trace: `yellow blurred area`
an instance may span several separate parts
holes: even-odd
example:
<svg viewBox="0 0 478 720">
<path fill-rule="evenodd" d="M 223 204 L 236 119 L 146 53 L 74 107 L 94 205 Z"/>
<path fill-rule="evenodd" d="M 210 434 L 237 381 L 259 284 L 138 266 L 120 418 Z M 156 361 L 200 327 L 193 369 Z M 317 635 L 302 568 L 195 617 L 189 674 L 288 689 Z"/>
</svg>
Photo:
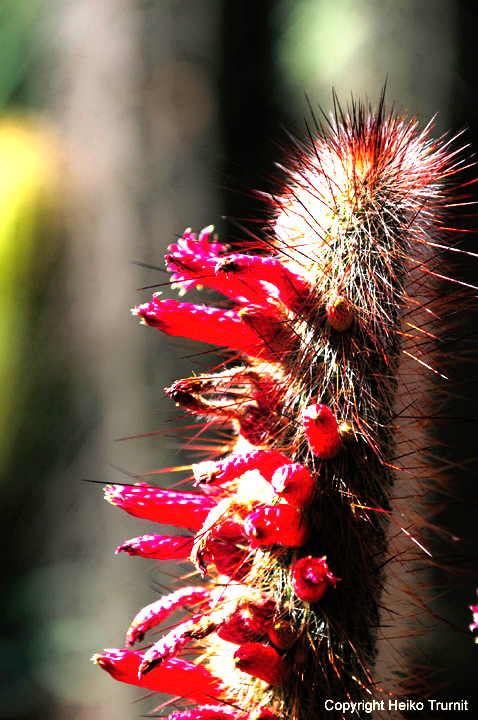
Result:
<svg viewBox="0 0 478 720">
<path fill-rule="evenodd" d="M 52 235 L 41 231 L 46 229 L 45 220 L 54 216 L 51 211 L 58 208 L 59 180 L 59 157 L 58 146 L 52 131 L 46 124 L 36 118 L 24 115 L 6 115 L 0 118 L 0 391 L 2 400 L 0 404 L 0 472 L 8 458 L 9 441 L 17 428 L 15 408 L 18 396 L 22 391 L 24 380 L 18 373 L 23 355 L 28 353 L 28 320 L 31 313 L 30 300 L 33 289 L 49 264 L 55 244 L 52 240 Z"/>
</svg>

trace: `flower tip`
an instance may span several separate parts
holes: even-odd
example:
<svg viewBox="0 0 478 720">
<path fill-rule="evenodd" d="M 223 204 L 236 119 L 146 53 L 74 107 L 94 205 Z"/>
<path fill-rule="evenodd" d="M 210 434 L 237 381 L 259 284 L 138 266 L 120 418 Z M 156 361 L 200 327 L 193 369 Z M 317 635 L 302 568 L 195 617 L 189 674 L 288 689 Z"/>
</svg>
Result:
<svg viewBox="0 0 478 720">
<path fill-rule="evenodd" d="M 114 658 L 118 653 L 118 648 L 108 648 L 103 650 L 103 653 L 96 653 L 91 657 L 91 661 L 96 665 L 100 666 L 104 670 L 105 670 L 111 674 L 114 669 Z"/>
<path fill-rule="evenodd" d="M 104 496 L 105 500 L 114 505 L 117 506 L 119 505 L 119 498 L 120 494 L 124 487 L 120 485 L 107 485 L 104 489 Z"/>
<path fill-rule="evenodd" d="M 204 484 L 210 484 L 214 477 L 214 473 L 216 469 L 216 463 L 213 461 L 203 461 L 203 462 L 192 464 L 192 470 L 195 480 L 193 485 L 197 486 Z"/>
</svg>

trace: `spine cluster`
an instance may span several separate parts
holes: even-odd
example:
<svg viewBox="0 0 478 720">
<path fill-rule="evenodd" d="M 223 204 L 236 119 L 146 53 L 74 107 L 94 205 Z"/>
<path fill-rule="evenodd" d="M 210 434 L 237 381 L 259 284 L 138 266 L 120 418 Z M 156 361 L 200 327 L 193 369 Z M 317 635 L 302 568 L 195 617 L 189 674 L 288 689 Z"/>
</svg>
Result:
<svg viewBox="0 0 478 720">
<path fill-rule="evenodd" d="M 174 696 L 182 708 L 169 715 L 170 720 L 315 720 L 344 715 L 329 708 L 330 700 L 365 708 L 366 701 L 396 692 L 396 683 L 386 684 L 384 667 L 397 661 L 377 657 L 377 644 L 394 646 L 384 618 L 400 616 L 405 611 L 383 585 L 390 580 L 407 599 L 405 576 L 417 557 L 426 556 L 413 506 L 427 462 L 421 451 L 424 383 L 438 372 L 430 360 L 437 317 L 437 276 L 442 275 L 437 250 L 442 245 L 449 191 L 446 181 L 459 166 L 445 141 L 432 141 L 429 128 L 386 111 L 382 101 L 376 109 L 354 104 L 344 113 L 340 108 L 325 127 L 318 125 L 308 141 L 295 143 L 282 195 L 273 198 L 274 224 L 246 253 L 230 252 L 207 227 L 197 236 L 188 229 L 166 256 L 167 267 L 182 293 L 199 284 L 221 293 L 225 300 L 216 308 L 156 296 L 133 311 L 144 323 L 170 335 L 210 343 L 230 351 L 220 370 L 179 380 L 165 391 L 178 406 L 230 429 L 230 450 L 193 466 L 195 492 L 168 491 L 143 484 L 107 487 L 106 500 L 138 517 L 183 528 L 183 536 L 146 535 L 124 542 L 116 551 L 159 560 L 190 560 L 203 580 L 162 597 L 139 612 L 127 632 L 126 649 L 107 650 L 94 660 L 117 679 Z M 130 649 L 182 607 L 185 618 L 145 650 Z"/>
</svg>

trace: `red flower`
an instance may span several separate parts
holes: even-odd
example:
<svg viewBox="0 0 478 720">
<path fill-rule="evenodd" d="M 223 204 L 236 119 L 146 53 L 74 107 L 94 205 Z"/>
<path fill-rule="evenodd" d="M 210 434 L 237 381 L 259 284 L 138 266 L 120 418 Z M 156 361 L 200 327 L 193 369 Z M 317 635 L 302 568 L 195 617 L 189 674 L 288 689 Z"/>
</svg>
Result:
<svg viewBox="0 0 478 720">
<path fill-rule="evenodd" d="M 236 479 L 249 470 L 258 470 L 265 479 L 270 482 L 273 474 L 277 468 L 292 462 L 284 454 L 274 451 L 269 451 L 261 449 L 257 449 L 247 453 L 230 455 L 223 459 L 215 463 L 208 461 L 193 465 L 193 470 L 196 482 L 196 485 L 207 484 L 225 484 Z"/>
<path fill-rule="evenodd" d="M 271 257 L 246 255 L 237 253 L 220 259 L 216 266 L 216 274 L 220 277 L 225 274 L 230 282 L 237 276 L 244 279 L 246 288 L 251 282 L 256 283 L 259 291 L 262 284 L 262 293 L 264 297 L 270 296 L 276 298 L 292 310 L 299 310 L 304 304 L 311 292 L 311 288 L 309 284 L 302 276 L 295 273 L 285 266 L 277 259 Z M 263 283 L 267 283 L 268 288 L 264 287 Z"/>
<path fill-rule="evenodd" d="M 302 415 L 302 420 L 305 432 L 311 451 L 320 459 L 324 460 L 332 458 L 336 455 L 339 450 L 341 443 L 337 422 L 333 414 L 326 405 L 312 404 L 304 409 Z"/>
<path fill-rule="evenodd" d="M 105 497 L 110 503 L 119 507 L 134 516 L 152 521 L 190 529 L 196 531 L 200 529 L 210 511 L 216 504 L 213 499 L 198 494 L 178 492 L 155 488 L 142 483 L 132 486 L 114 485 L 105 487 Z"/>
<path fill-rule="evenodd" d="M 308 533 L 307 525 L 300 511 L 288 504 L 279 504 L 281 505 L 261 507 L 247 516 L 244 522 L 244 530 L 250 541 L 251 548 L 277 544 L 289 547 L 300 547 L 305 543 Z"/>
<path fill-rule="evenodd" d="M 145 535 L 126 541 L 115 550 L 116 554 L 126 552 L 130 555 L 159 560 L 182 560 L 188 558 L 192 550 L 194 538 L 182 536 L 170 536 L 152 535 Z"/>
<path fill-rule="evenodd" d="M 256 306 L 243 306 L 239 311 L 227 310 L 181 302 L 171 299 L 160 300 L 157 296 L 153 296 L 153 300 L 135 308 L 132 312 L 141 318 L 145 324 L 155 327 L 171 336 L 178 336 L 223 347 L 266 360 L 277 360 L 277 354 L 290 344 L 293 338 L 291 332 L 284 326 L 282 318 L 275 313 Z"/>
<path fill-rule="evenodd" d="M 267 645 L 255 642 L 248 642 L 241 646 L 234 654 L 235 663 L 237 668 L 247 673 L 263 680 L 273 686 L 282 685 L 287 679 L 289 675 L 289 669 L 284 659 L 279 655 L 275 649 Z"/>
<path fill-rule="evenodd" d="M 138 678 L 138 673 L 140 665 L 143 660 L 143 652 L 121 649 L 108 649 L 92 657 L 93 661 L 105 670 L 117 680 L 155 691 L 186 698 L 202 703 L 206 703 L 212 699 L 218 699 L 225 694 L 225 688 L 222 682 L 203 667 L 178 658 L 167 659 L 145 676 Z"/>
<path fill-rule="evenodd" d="M 163 622 L 168 616 L 178 609 L 189 605 L 193 606 L 202 604 L 202 607 L 209 604 L 211 600 L 211 595 L 210 591 L 202 587 L 186 587 L 162 597 L 158 600 L 142 609 L 135 617 L 131 624 L 126 637 L 126 645 L 131 646 L 137 642 L 141 641 L 147 631 Z"/>
<path fill-rule="evenodd" d="M 302 600 L 311 603 L 321 600 L 329 584 L 334 586 L 340 580 L 332 574 L 328 568 L 325 556 L 321 558 L 312 557 L 310 555 L 299 560 L 293 565 L 292 572 L 292 582 L 294 590 L 298 597 Z"/>
<path fill-rule="evenodd" d="M 236 302 L 243 303 L 252 302 L 256 304 L 265 304 L 267 299 L 264 289 L 259 283 L 255 288 L 252 283 L 244 283 L 241 278 L 228 277 L 216 273 L 216 266 L 228 248 L 224 244 L 208 241 L 214 227 L 210 226 L 201 231 L 198 239 L 189 229 L 185 231 L 183 238 L 169 248 L 170 252 L 165 257 L 167 268 L 172 273 L 173 286 L 180 286 L 182 295 L 191 287 L 203 285 L 215 290 Z"/>
<path fill-rule="evenodd" d="M 197 238 L 190 228 L 186 229 L 182 238 L 178 240 L 177 244 L 172 244 L 169 248 L 170 254 L 165 256 L 168 271 L 173 272 L 171 277 L 175 284 L 184 292 L 198 284 L 208 284 L 200 275 L 206 270 L 213 278 L 215 264 L 220 256 L 226 252 L 228 246 L 215 242 L 209 242 L 213 229 L 212 225 L 203 229 Z"/>
<path fill-rule="evenodd" d="M 191 641 L 191 631 L 194 629 L 195 620 L 187 620 L 176 627 L 155 643 L 147 650 L 139 667 L 138 672 L 138 678 L 140 679 L 145 675 L 150 673 L 155 667 L 169 658 L 174 656 L 185 646 Z"/>
</svg>

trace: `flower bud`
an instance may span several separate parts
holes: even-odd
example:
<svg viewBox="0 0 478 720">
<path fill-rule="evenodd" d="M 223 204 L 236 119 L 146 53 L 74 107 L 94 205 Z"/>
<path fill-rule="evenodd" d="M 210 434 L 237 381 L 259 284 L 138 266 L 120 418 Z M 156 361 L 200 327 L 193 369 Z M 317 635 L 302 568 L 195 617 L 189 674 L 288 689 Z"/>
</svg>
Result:
<svg viewBox="0 0 478 720">
<path fill-rule="evenodd" d="M 326 307 L 327 320 L 331 327 L 332 327 L 339 332 L 343 332 L 350 328 L 353 320 L 353 314 L 350 304 L 345 297 L 338 295 L 329 301 Z"/>
<path fill-rule="evenodd" d="M 262 507 L 249 514 L 244 521 L 244 529 L 252 548 L 277 544 L 289 547 L 301 547 L 307 539 L 308 529 L 305 520 L 299 510 L 287 504 L 278 504 L 280 505 Z"/>
<path fill-rule="evenodd" d="M 268 633 L 269 638 L 276 648 L 283 650 L 287 650 L 293 645 L 297 638 L 296 633 L 290 622 L 284 619 L 279 619 L 269 628 Z"/>
<path fill-rule="evenodd" d="M 284 659 L 271 646 L 255 642 L 248 642 L 241 646 L 234 654 L 234 659 L 236 667 L 242 671 L 261 679 L 273 686 L 281 685 L 288 679 L 289 673 L 289 669 Z"/>
<path fill-rule="evenodd" d="M 308 506 L 313 498 L 315 487 L 314 479 L 308 469 L 298 462 L 280 467 L 274 472 L 271 483 L 276 493 L 290 504 L 297 508 L 304 508 Z"/>
<path fill-rule="evenodd" d="M 295 593 L 301 600 L 311 603 L 317 602 L 321 599 L 329 584 L 334 586 L 340 579 L 334 576 L 329 570 L 327 565 L 325 556 L 321 558 L 312 557 L 310 555 L 299 560 L 293 565 L 292 572 L 292 582 Z"/>
<path fill-rule="evenodd" d="M 302 420 L 306 436 L 311 450 L 319 459 L 324 460 L 331 459 L 338 453 L 341 443 L 337 422 L 335 417 L 327 406 L 318 404 L 312 404 L 304 409 L 302 416 Z"/>
</svg>

